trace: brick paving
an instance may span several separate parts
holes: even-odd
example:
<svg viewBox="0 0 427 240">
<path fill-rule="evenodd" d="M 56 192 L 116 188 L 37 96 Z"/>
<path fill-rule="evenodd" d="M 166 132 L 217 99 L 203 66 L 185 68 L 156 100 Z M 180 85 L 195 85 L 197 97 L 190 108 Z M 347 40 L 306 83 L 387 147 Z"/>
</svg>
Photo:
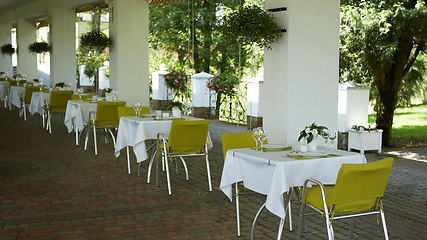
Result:
<svg viewBox="0 0 427 240">
<path fill-rule="evenodd" d="M 241 225 L 242 237 L 237 237 L 234 202 L 224 201 L 221 221 L 217 222 L 220 191 L 219 186 L 223 161 L 220 137 L 222 133 L 229 132 L 247 131 L 245 127 L 211 120 L 210 131 L 214 147 L 209 153 L 211 168 L 213 192 L 208 191 L 204 161 L 199 161 L 197 165 L 197 183 L 194 182 L 194 162 L 191 158 L 187 160 L 191 180 L 186 181 L 181 167 L 179 175 L 172 174 L 172 196 L 168 196 L 164 173 L 159 173 L 160 185 L 157 189 L 154 183 L 146 184 L 147 164 L 143 163 L 141 177 L 136 176 L 137 166 L 132 155 L 132 174 L 128 175 L 124 150 L 117 166 L 112 144 L 107 145 L 99 137 L 98 156 L 94 155 L 92 142 L 85 152 L 82 146 L 75 146 L 74 134 L 68 134 L 60 116 L 54 115 L 52 135 L 42 129 L 39 117 L 27 115 L 26 123 L 18 115 L 18 111 L 0 108 L 0 239 L 151 239 L 249 239 L 252 220 L 259 207 L 265 200 L 265 196 L 254 194 L 241 196 Z M 427 160 L 427 148 L 415 148 L 411 149 L 384 149 L 384 153 L 366 152 L 367 161 L 375 161 L 391 155 L 396 158 L 384 199 L 387 223 L 390 239 L 427 239 L 427 208 L 426 204 Z M 356 219 L 354 239 L 383 239 L 382 229 L 375 216 Z M 279 218 L 263 212 L 256 228 L 256 239 L 276 239 Z M 307 233 L 303 234 L 303 239 L 326 239 L 324 221 L 319 215 L 307 217 Z M 294 231 L 290 232 L 286 223 L 282 239 L 295 239 L 298 222 L 298 202 L 292 202 L 292 213 Z M 334 224 L 337 239 L 347 239 L 349 220 L 336 220 Z"/>
</svg>

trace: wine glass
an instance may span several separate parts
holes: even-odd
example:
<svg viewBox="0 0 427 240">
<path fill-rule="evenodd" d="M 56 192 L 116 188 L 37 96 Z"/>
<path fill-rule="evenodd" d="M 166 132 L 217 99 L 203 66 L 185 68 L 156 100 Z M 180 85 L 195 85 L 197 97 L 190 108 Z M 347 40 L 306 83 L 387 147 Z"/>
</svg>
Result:
<svg viewBox="0 0 427 240">
<path fill-rule="evenodd" d="M 267 129 L 264 127 L 259 127 L 259 132 L 260 146 L 260 150 L 262 153 L 264 149 L 263 148 L 263 144 L 265 140 L 267 137 Z"/>
<path fill-rule="evenodd" d="M 141 113 L 140 113 L 143 107 L 143 101 L 140 101 L 139 104 L 138 113 L 138 117 L 141 117 Z"/>
<path fill-rule="evenodd" d="M 135 102 L 133 106 L 133 107 L 135 111 L 135 115 L 138 117 L 139 116 L 140 108 L 140 104 L 142 103 L 138 102 Z"/>
<path fill-rule="evenodd" d="M 324 153 L 327 154 L 328 150 L 327 152 L 327 145 L 329 138 L 329 128 L 324 128 L 326 129 L 323 129 L 321 134 L 325 142 L 325 149 Z"/>
<path fill-rule="evenodd" d="M 79 97 L 80 101 L 82 98 L 82 94 L 84 90 L 82 89 L 84 88 L 78 88 L 77 90 Z"/>
<path fill-rule="evenodd" d="M 254 128 L 252 132 L 252 136 L 254 139 L 256 144 L 255 146 L 255 150 L 258 151 L 259 134 L 259 130 L 258 128 Z"/>
<path fill-rule="evenodd" d="M 189 113 L 190 107 L 189 102 L 184 102 L 182 105 L 183 110 L 184 114 L 184 117 L 187 118 L 189 117 Z"/>
<path fill-rule="evenodd" d="M 331 143 L 331 153 L 334 153 L 333 146 L 334 148 L 334 142 L 337 137 L 337 133 L 335 129 L 334 131 L 331 127 L 329 130 L 329 137 L 328 137 Z"/>
<path fill-rule="evenodd" d="M 43 81 L 41 78 L 39 81 L 39 89 L 41 93 L 43 89 Z"/>
<path fill-rule="evenodd" d="M 118 92 L 116 91 L 112 91 L 113 97 L 113 101 L 117 101 L 118 99 Z"/>
</svg>

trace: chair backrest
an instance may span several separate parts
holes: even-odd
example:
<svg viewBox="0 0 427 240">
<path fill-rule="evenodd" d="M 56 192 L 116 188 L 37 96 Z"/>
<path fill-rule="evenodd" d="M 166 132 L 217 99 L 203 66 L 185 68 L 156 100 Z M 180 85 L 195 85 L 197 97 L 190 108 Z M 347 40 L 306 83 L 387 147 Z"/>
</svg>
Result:
<svg viewBox="0 0 427 240">
<path fill-rule="evenodd" d="M 26 82 L 26 80 L 19 80 L 18 83 L 19 86 L 24 86 L 24 85 Z"/>
<path fill-rule="evenodd" d="M 35 86 L 28 86 L 28 84 L 25 88 L 24 102 L 26 103 L 30 103 L 31 101 L 32 96 L 33 92 L 37 92 L 39 91 L 39 87 Z"/>
<path fill-rule="evenodd" d="M 135 111 L 133 107 L 127 107 L 123 106 L 118 108 L 118 117 L 119 119 L 124 116 L 136 116 L 136 115 Z M 149 107 L 143 107 L 140 113 L 143 114 L 150 114 L 150 110 Z"/>
<path fill-rule="evenodd" d="M 225 133 L 221 135 L 222 142 L 223 156 L 225 161 L 225 159 L 227 151 L 231 149 L 246 148 L 255 147 L 256 143 L 253 137 L 252 136 L 252 132 L 242 132 L 238 133 Z M 268 140 L 266 139 L 264 144 L 268 144 Z"/>
<path fill-rule="evenodd" d="M 334 214 L 340 213 L 357 212 L 363 211 L 374 208 L 377 203 L 379 198 L 383 196 L 390 174 L 392 165 L 394 160 L 390 157 L 374 162 L 363 164 L 343 164 L 338 174 L 337 179 L 331 199 L 331 202 L 334 206 L 331 212 Z"/>
<path fill-rule="evenodd" d="M 206 143 L 209 129 L 209 120 L 173 120 L 171 127 L 167 147 L 169 148 L 169 152 L 181 154 L 197 153 L 204 152 L 204 147 Z"/>
<path fill-rule="evenodd" d="M 55 91 L 51 91 L 50 96 L 50 100 L 49 105 L 50 111 L 57 112 L 65 112 L 66 110 L 67 104 L 70 99 L 71 101 L 71 96 L 73 95 L 73 91 L 71 90 L 61 91 L 57 90 Z"/>
<path fill-rule="evenodd" d="M 99 127 L 106 126 L 117 125 L 119 124 L 118 111 L 118 107 L 125 106 L 126 102 L 122 101 L 112 102 L 114 101 L 99 101 L 97 105 L 96 115 L 95 122 L 95 126 L 101 126 Z"/>
</svg>

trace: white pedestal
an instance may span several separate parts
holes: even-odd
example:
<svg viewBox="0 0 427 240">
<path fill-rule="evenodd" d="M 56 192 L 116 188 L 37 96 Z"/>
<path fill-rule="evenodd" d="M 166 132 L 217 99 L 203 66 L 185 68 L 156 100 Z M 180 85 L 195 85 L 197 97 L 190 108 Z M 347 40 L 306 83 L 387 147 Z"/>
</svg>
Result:
<svg viewBox="0 0 427 240">
<path fill-rule="evenodd" d="M 371 132 L 365 131 L 356 131 L 351 129 L 349 132 L 348 150 L 355 149 L 355 150 L 359 150 L 363 155 L 365 150 L 378 150 L 378 153 L 381 153 L 382 139 L 382 134 L 383 130 L 378 130 L 378 132 L 372 131 Z"/>
</svg>

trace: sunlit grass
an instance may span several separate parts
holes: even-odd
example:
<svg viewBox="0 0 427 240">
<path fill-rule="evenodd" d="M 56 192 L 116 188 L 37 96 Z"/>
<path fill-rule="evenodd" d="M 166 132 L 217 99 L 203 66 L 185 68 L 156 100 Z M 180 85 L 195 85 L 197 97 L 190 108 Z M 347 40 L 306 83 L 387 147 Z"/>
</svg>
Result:
<svg viewBox="0 0 427 240">
<path fill-rule="evenodd" d="M 409 146 L 413 145 L 414 146 L 427 145 L 427 104 L 420 104 L 409 107 L 396 109 L 393 121 L 392 137 L 392 141 L 396 144 L 400 144 Z M 369 115 L 369 123 L 375 123 L 375 113 Z"/>
</svg>

